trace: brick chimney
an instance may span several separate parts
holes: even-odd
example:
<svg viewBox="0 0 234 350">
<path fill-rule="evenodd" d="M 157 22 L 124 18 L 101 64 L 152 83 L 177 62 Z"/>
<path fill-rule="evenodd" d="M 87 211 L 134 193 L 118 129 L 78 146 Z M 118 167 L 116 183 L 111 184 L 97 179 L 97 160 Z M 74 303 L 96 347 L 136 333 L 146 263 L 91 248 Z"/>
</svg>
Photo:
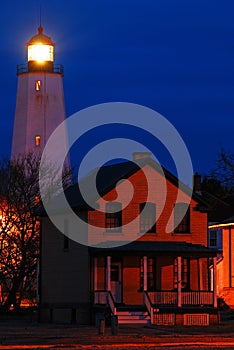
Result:
<svg viewBox="0 0 234 350">
<path fill-rule="evenodd" d="M 196 172 L 193 176 L 193 190 L 196 192 L 200 192 L 201 190 L 201 176 L 200 174 Z"/>
<path fill-rule="evenodd" d="M 151 158 L 151 154 L 152 156 L 151 152 L 133 152 L 133 161 L 137 161 L 138 160 L 147 158 Z"/>
</svg>

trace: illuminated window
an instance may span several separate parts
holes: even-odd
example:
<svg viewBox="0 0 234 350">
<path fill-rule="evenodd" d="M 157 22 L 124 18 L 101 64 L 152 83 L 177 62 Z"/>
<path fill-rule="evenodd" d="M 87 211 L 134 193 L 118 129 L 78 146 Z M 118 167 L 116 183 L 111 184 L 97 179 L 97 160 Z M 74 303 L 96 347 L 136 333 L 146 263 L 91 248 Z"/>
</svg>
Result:
<svg viewBox="0 0 234 350">
<path fill-rule="evenodd" d="M 177 203 L 174 208 L 174 215 L 175 227 L 176 225 L 174 232 L 177 233 L 189 233 L 190 231 L 190 206 L 189 206 L 185 203 Z M 187 208 L 187 212 L 186 210 Z"/>
<path fill-rule="evenodd" d="M 156 205 L 153 203 L 141 203 L 140 206 L 140 232 L 143 233 L 143 232 L 154 233 L 156 232 Z"/>
<path fill-rule="evenodd" d="M 121 232 L 122 220 L 122 207 L 121 203 L 117 202 L 110 202 L 106 204 L 106 211 L 105 222 L 106 232 Z"/>
<path fill-rule="evenodd" d="M 40 147 L 41 139 L 41 138 L 38 134 L 35 138 L 35 145 L 36 147 Z"/>
<path fill-rule="evenodd" d="M 41 80 L 36 80 L 35 85 L 35 89 L 36 91 L 40 91 L 41 89 Z"/>
</svg>

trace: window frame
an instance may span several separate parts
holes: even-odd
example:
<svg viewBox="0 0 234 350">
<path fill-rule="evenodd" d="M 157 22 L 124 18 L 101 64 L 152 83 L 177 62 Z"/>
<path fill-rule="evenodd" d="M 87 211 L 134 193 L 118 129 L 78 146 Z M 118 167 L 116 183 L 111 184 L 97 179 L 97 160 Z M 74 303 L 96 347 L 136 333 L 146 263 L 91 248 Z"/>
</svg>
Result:
<svg viewBox="0 0 234 350">
<path fill-rule="evenodd" d="M 140 203 L 140 207 L 139 226 L 139 232 L 142 233 L 156 233 L 156 204 L 152 202 L 142 202 L 144 203 Z M 147 207 L 148 205 L 148 209 Z"/>
<path fill-rule="evenodd" d="M 189 258 L 183 258 L 185 257 L 181 258 L 181 289 L 184 290 L 189 290 L 190 288 L 190 262 Z M 173 271 L 173 279 L 174 289 L 177 290 L 178 288 L 177 274 L 178 272 L 178 262 L 177 258 L 174 258 Z"/>
<path fill-rule="evenodd" d="M 156 289 L 156 258 L 154 257 L 147 257 L 147 291 L 155 291 Z M 144 281 L 144 265 L 143 258 L 141 258 L 140 261 L 140 291 L 143 291 Z"/>
<path fill-rule="evenodd" d="M 121 233 L 122 231 L 122 203 L 112 201 L 114 202 L 110 202 L 106 203 L 105 222 L 105 232 L 110 233 Z M 108 212 L 108 207 L 112 207 L 114 211 L 116 208 L 116 211 L 112 212 Z"/>
<path fill-rule="evenodd" d="M 218 230 L 210 230 L 209 233 L 209 247 L 217 247 L 218 245 Z M 215 238 L 210 236 L 213 234 L 215 234 Z M 215 244 L 211 244 L 211 241 L 215 241 Z"/>
<path fill-rule="evenodd" d="M 186 206 L 187 208 L 187 210 L 181 221 L 180 221 L 176 227 L 174 227 L 174 233 L 177 234 L 186 234 L 190 233 L 191 228 L 190 223 L 190 205 L 186 204 L 188 203 L 180 202 L 181 203 L 176 203 L 174 206 L 174 223 L 176 220 L 177 211 L 179 211 L 179 216 L 181 209 L 179 208 Z"/>
</svg>

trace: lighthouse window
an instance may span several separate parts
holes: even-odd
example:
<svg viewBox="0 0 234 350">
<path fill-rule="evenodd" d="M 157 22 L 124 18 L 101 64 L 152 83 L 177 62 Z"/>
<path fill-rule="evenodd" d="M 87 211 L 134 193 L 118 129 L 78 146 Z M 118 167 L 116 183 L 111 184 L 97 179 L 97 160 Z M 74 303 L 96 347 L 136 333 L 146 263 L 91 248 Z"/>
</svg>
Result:
<svg viewBox="0 0 234 350">
<path fill-rule="evenodd" d="M 41 89 L 41 80 L 36 80 L 35 85 L 35 89 L 36 91 L 40 91 Z"/>
<path fill-rule="evenodd" d="M 35 138 L 35 146 L 38 147 L 40 146 L 41 138 L 38 134 Z"/>
</svg>

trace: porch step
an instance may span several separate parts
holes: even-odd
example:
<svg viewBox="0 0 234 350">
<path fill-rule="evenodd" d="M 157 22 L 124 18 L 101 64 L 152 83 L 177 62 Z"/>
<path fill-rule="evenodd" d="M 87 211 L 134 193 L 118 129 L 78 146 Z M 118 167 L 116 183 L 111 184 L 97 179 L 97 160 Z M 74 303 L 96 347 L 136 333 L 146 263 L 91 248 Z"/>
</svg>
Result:
<svg viewBox="0 0 234 350">
<path fill-rule="evenodd" d="M 119 324 L 149 324 L 150 322 L 150 317 L 148 314 L 148 312 L 134 311 L 117 311 L 118 321 Z"/>
<path fill-rule="evenodd" d="M 150 324 L 150 320 L 133 320 L 131 319 L 127 320 L 123 320 L 119 319 L 118 322 L 118 324 L 141 324 L 145 325 L 146 324 Z"/>
<path fill-rule="evenodd" d="M 124 316 L 128 315 L 129 316 L 148 316 L 148 312 L 147 311 L 143 312 L 145 311 L 129 311 L 131 310 L 125 311 L 118 311 L 117 309 L 117 315 Z"/>
</svg>

